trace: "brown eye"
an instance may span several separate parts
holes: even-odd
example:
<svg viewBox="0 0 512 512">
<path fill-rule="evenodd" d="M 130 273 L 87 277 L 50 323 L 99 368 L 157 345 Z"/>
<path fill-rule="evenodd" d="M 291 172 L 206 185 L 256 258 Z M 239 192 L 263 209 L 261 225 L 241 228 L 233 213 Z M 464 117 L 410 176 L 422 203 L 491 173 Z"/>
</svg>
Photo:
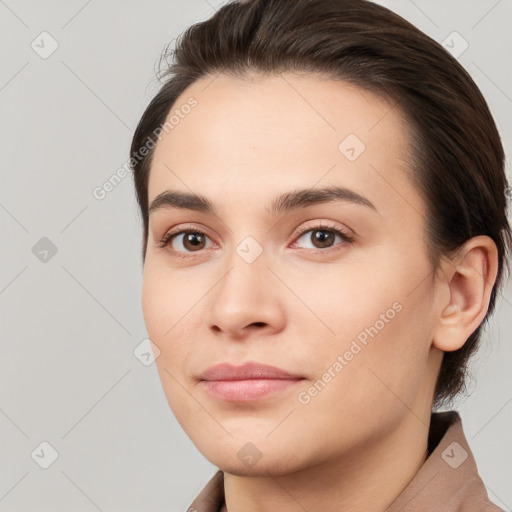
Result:
<svg viewBox="0 0 512 512">
<path fill-rule="evenodd" d="M 178 244 L 180 243 L 179 240 L 182 237 L 181 243 L 186 250 L 192 252 L 200 250 L 204 248 L 206 239 L 205 235 L 199 232 L 185 232 L 173 237 L 171 244 L 175 250 L 181 250 L 173 245 L 178 239 Z"/>
<path fill-rule="evenodd" d="M 320 248 L 331 247 L 334 242 L 335 235 L 331 232 L 326 230 L 313 230 L 311 237 L 312 242 L 315 247 Z"/>
<path fill-rule="evenodd" d="M 194 229 L 182 229 L 178 231 L 166 233 L 159 242 L 158 247 L 163 248 L 169 245 L 169 249 L 174 255 L 184 257 L 193 253 L 197 253 L 206 248 L 207 242 L 208 240 L 212 243 L 208 236 L 201 232 Z"/>
<path fill-rule="evenodd" d="M 303 231 L 298 239 L 296 243 L 307 247 L 304 248 L 313 249 L 328 249 L 337 245 L 342 245 L 353 242 L 353 238 L 336 227 L 318 226 Z M 303 239 L 305 240 L 301 243 L 298 243 Z M 338 239 L 339 243 L 336 243 L 336 239 Z"/>
</svg>

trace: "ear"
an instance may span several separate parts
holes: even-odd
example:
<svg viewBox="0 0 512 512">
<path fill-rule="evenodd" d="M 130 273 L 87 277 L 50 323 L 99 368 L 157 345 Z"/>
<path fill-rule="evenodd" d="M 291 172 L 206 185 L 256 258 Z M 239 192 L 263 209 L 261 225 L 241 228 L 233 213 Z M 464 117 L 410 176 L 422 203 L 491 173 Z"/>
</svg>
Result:
<svg viewBox="0 0 512 512">
<path fill-rule="evenodd" d="M 496 245 L 490 237 L 482 235 L 471 238 L 463 245 L 454 260 L 449 260 L 443 264 L 441 283 L 438 285 L 444 288 L 443 293 L 439 294 L 438 314 L 435 320 L 436 324 L 434 329 L 433 346 L 443 351 L 453 351 L 462 347 L 472 333 L 476 330 L 483 320 L 488 310 L 492 289 L 496 279 L 498 266 L 498 253 Z"/>
</svg>

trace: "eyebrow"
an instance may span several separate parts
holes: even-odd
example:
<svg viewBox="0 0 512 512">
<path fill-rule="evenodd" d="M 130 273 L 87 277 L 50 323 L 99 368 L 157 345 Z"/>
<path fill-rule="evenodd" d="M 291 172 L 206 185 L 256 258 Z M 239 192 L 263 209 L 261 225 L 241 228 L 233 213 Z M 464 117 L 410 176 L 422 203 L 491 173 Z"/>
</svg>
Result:
<svg viewBox="0 0 512 512">
<path fill-rule="evenodd" d="M 366 206 L 378 212 L 376 208 L 371 201 L 352 190 L 344 187 L 334 186 L 318 189 L 309 189 L 295 190 L 281 195 L 275 198 L 271 203 L 270 208 L 267 208 L 267 214 L 276 215 L 312 205 L 342 201 Z M 211 214 L 218 215 L 217 211 L 213 203 L 206 197 L 198 194 L 172 190 L 166 190 L 154 198 L 149 207 L 149 214 L 159 210 L 170 208 L 175 208 L 192 210 Z"/>
</svg>

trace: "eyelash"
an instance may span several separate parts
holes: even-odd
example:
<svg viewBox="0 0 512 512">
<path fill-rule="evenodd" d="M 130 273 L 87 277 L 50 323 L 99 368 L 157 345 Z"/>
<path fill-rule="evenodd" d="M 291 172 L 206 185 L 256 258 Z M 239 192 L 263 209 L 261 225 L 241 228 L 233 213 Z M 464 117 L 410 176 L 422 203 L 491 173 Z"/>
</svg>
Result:
<svg viewBox="0 0 512 512">
<path fill-rule="evenodd" d="M 300 239 L 305 233 L 317 231 L 325 231 L 333 233 L 341 238 L 343 242 L 334 246 L 323 249 L 305 249 L 315 253 L 321 253 L 330 252 L 335 249 L 338 245 L 350 244 L 354 242 L 355 238 L 336 226 L 321 223 L 315 226 L 304 228 L 297 233 L 294 234 L 294 239 Z M 170 231 L 165 234 L 157 244 L 157 247 L 161 248 L 165 248 L 170 241 L 177 236 L 186 233 L 198 234 L 210 238 L 205 233 L 191 226 L 187 228 L 182 228 L 176 231 Z M 172 250 L 178 257 L 185 258 L 193 257 L 194 253 L 192 252 L 187 255 L 180 251 Z"/>
</svg>

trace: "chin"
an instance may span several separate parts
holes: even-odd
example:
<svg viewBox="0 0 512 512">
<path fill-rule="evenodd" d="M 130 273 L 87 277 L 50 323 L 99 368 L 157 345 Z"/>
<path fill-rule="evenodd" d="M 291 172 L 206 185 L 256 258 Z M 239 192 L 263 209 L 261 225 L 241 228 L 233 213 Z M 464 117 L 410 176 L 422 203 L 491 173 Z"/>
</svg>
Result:
<svg viewBox="0 0 512 512">
<path fill-rule="evenodd" d="M 260 450 L 255 444 L 248 442 L 244 442 L 237 446 L 222 446 L 216 443 L 215 452 L 211 450 L 200 450 L 207 459 L 214 465 L 223 471 L 238 476 L 270 476 L 277 477 L 287 475 L 303 469 L 307 466 L 306 460 L 298 460 L 296 453 L 292 455 L 296 450 L 291 447 L 287 447 L 282 444 L 277 445 L 284 449 L 281 454 L 276 447 L 271 447 L 267 446 Z"/>
<path fill-rule="evenodd" d="M 242 463 L 227 463 L 215 464 L 218 468 L 227 473 L 238 476 L 255 477 L 261 476 L 262 477 L 281 477 L 297 471 L 299 468 L 285 466 L 276 460 L 264 462 L 261 460 L 252 466 L 246 466 Z"/>
</svg>

